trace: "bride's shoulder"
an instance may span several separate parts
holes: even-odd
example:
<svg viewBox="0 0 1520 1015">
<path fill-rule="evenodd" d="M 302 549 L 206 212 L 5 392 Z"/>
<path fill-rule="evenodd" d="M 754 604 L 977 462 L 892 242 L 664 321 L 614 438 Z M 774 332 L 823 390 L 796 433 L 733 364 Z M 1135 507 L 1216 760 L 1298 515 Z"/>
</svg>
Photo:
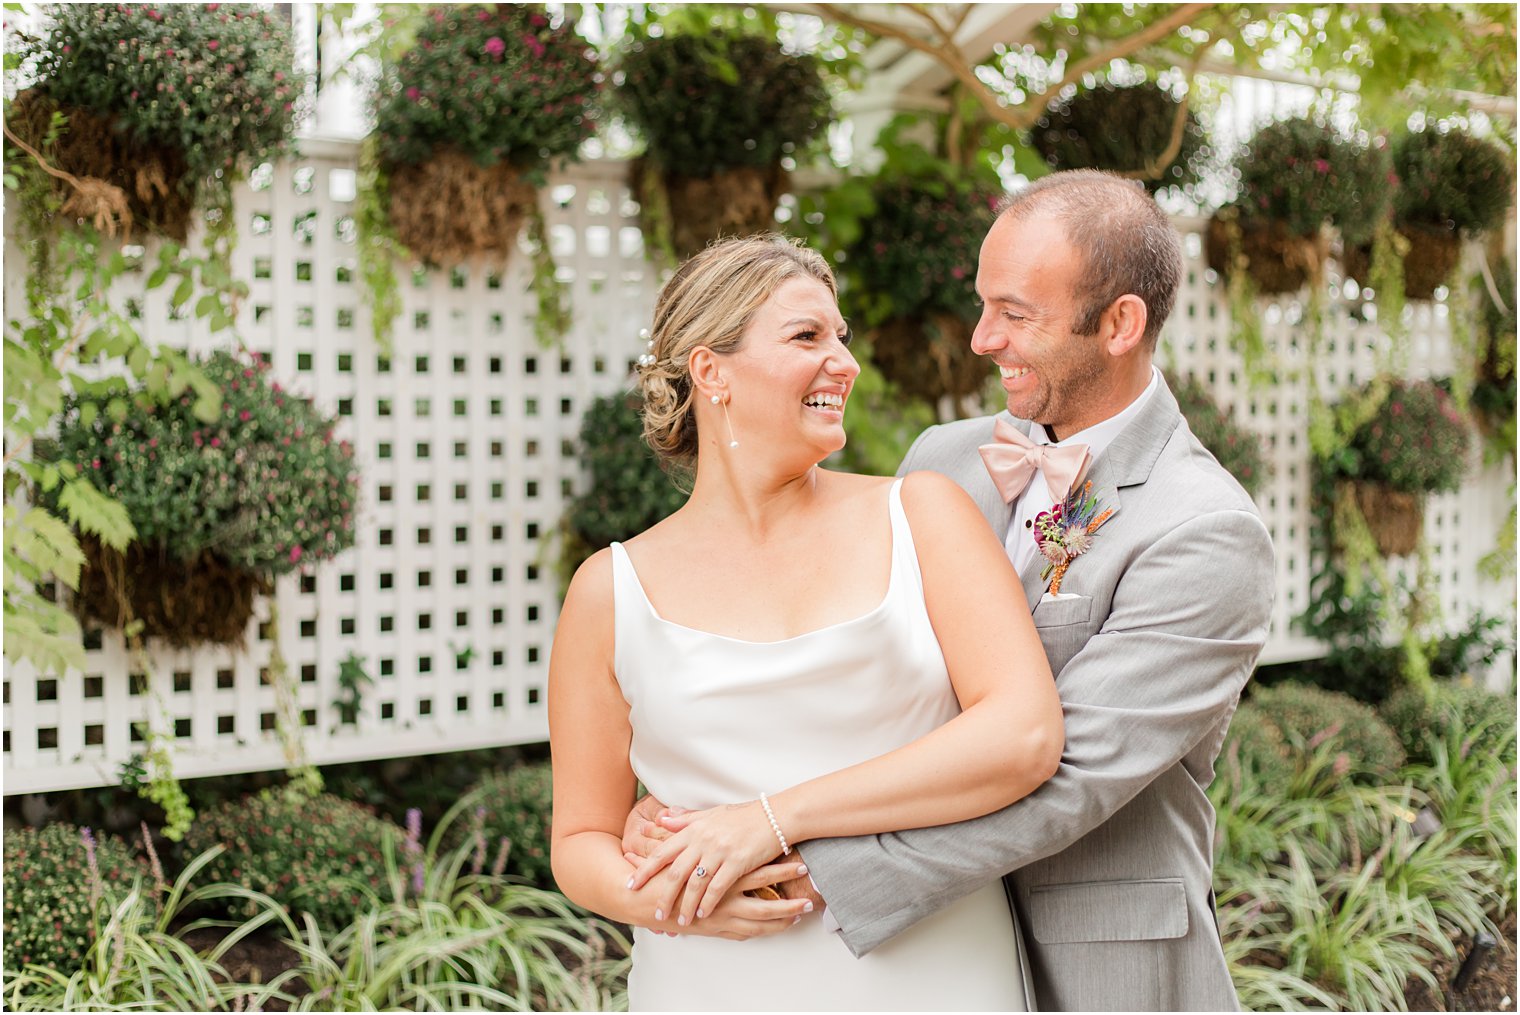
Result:
<svg viewBox="0 0 1520 1015">
<path fill-rule="evenodd" d="M 907 473 L 903 478 L 902 493 L 904 508 L 910 515 L 945 510 L 955 510 L 963 507 L 976 510 L 974 503 L 966 492 L 953 480 L 941 473 L 928 470 L 920 470 Z"/>
<path fill-rule="evenodd" d="M 592 612 L 602 609 L 610 610 L 613 599 L 614 584 L 613 567 L 613 551 L 610 546 L 595 552 L 576 569 L 566 592 L 562 613 L 574 613 L 582 609 Z"/>
</svg>

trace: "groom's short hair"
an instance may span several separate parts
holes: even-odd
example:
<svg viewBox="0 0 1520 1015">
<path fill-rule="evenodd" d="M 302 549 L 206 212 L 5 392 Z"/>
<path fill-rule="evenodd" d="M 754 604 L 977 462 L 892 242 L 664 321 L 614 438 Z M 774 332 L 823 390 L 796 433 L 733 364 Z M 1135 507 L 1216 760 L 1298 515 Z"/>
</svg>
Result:
<svg viewBox="0 0 1520 1015">
<path fill-rule="evenodd" d="M 998 213 L 1019 220 L 1036 213 L 1049 213 L 1064 224 L 1068 240 L 1081 254 L 1084 263 L 1075 284 L 1077 309 L 1072 332 L 1086 336 L 1097 333 L 1102 314 L 1120 297 L 1130 293 L 1142 298 L 1148 311 L 1144 338 L 1154 350 L 1162 327 L 1173 308 L 1184 269 L 1180 240 L 1169 219 L 1140 183 L 1097 170 L 1083 169 L 1051 173 L 1005 199 Z"/>
</svg>

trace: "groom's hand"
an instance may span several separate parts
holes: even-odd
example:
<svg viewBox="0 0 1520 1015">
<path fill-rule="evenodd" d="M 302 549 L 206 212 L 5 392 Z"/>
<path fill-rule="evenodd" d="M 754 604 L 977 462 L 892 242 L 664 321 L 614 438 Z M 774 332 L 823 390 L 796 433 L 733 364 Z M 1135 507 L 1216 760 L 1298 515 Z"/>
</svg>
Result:
<svg viewBox="0 0 1520 1015">
<path fill-rule="evenodd" d="M 822 912 L 827 904 L 808 875 L 776 883 L 774 887 L 784 900 L 805 900 L 811 903 L 814 911 Z"/>
<path fill-rule="evenodd" d="M 683 808 L 666 808 L 664 804 L 652 795 L 646 795 L 637 802 L 627 818 L 622 839 L 622 848 L 625 858 L 635 866 L 641 864 L 660 841 L 669 838 L 672 832 L 661 827 L 657 819 L 662 812 L 685 813 Z"/>
</svg>

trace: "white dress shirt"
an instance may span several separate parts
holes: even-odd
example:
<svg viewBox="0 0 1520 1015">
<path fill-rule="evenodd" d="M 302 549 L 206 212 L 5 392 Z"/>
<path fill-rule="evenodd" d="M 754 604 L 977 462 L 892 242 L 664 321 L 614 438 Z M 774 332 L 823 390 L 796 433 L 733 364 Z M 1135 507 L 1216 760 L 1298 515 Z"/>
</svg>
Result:
<svg viewBox="0 0 1520 1015">
<path fill-rule="evenodd" d="M 1043 424 L 1033 423 L 1028 436 L 1035 444 L 1063 447 L 1075 444 L 1087 444 L 1091 456 L 1089 470 L 1111 443 L 1140 412 L 1158 387 L 1161 372 L 1153 366 L 1153 376 L 1144 391 L 1121 412 L 1059 441 L 1052 442 Z M 1038 554 L 1032 530 L 1032 522 L 1040 513 L 1050 510 L 1053 504 L 1049 489 L 1042 475 L 1036 473 L 1024 492 L 1011 506 L 1012 515 L 1005 543 L 1010 559 L 1020 573 Z"/>
</svg>

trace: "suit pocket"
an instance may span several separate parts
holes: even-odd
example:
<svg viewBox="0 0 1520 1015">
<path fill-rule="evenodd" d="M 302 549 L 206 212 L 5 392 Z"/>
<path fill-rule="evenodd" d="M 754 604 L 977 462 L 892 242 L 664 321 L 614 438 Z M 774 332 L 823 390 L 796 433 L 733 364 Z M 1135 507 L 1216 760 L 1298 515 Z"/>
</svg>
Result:
<svg viewBox="0 0 1520 1015">
<path fill-rule="evenodd" d="M 1158 940 L 1180 938 L 1188 932 L 1188 915 L 1184 885 L 1180 877 L 1147 880 L 1078 883 L 1037 886 L 1031 888 L 1029 900 L 1030 932 L 1040 944 L 1064 944 L 1102 942 Z"/>
<path fill-rule="evenodd" d="M 1032 615 L 1035 626 L 1040 630 L 1089 623 L 1092 611 L 1092 598 L 1085 596 L 1077 596 L 1069 599 L 1056 599 L 1048 601 L 1038 601 Z"/>
</svg>

